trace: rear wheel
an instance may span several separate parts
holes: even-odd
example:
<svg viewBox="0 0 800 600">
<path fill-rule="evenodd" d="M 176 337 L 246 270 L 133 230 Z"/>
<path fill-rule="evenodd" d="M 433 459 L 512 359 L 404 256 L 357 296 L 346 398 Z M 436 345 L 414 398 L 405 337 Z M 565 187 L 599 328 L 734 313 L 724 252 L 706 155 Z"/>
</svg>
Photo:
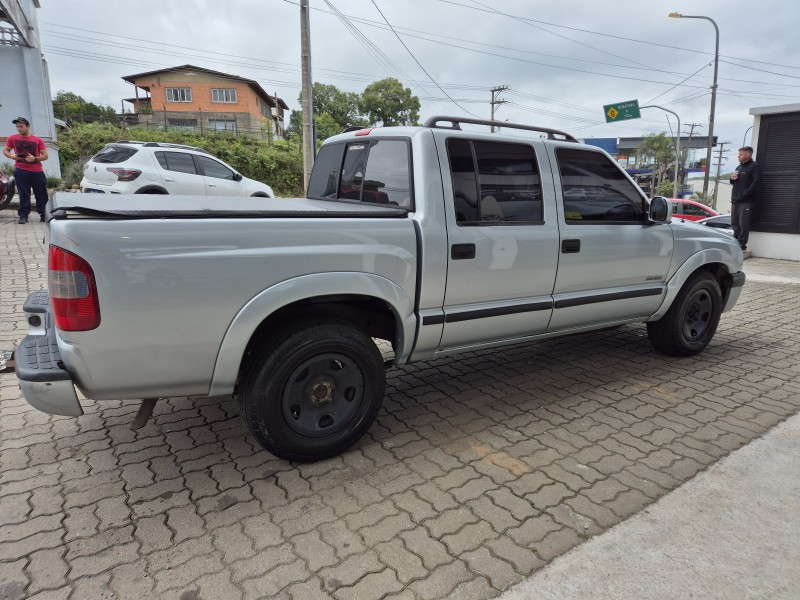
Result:
<svg viewBox="0 0 800 600">
<path fill-rule="evenodd" d="M 658 321 L 647 323 L 648 333 L 651 343 L 659 350 L 669 355 L 683 357 L 697 354 L 707 346 L 716 332 L 722 311 L 722 296 L 719 283 L 709 272 L 699 272 L 692 275 L 686 282 L 666 314 Z"/>
<path fill-rule="evenodd" d="M 249 360 L 242 377 L 241 392 L 242 414 L 251 432 L 262 447 L 279 457 L 292 461 L 309 462 L 337 455 L 358 440 L 368 429 L 376 417 L 381 406 L 385 390 L 385 370 L 382 357 L 374 343 L 364 332 L 346 323 L 318 321 L 310 324 L 294 324 L 276 332 L 264 346 Z"/>
</svg>

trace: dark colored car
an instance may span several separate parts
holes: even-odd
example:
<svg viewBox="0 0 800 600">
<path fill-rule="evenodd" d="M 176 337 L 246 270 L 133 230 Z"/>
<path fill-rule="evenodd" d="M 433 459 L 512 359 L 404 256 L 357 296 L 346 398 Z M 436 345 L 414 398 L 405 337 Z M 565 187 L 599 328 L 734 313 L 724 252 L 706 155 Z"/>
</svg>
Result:
<svg viewBox="0 0 800 600">
<path fill-rule="evenodd" d="M 732 233 L 733 229 L 731 221 L 731 215 L 720 215 L 716 216 L 710 217 L 695 222 L 698 224 L 722 230 L 728 233 Z"/>
<path fill-rule="evenodd" d="M 15 192 L 14 176 L 8 176 L 4 173 L 0 171 L 0 209 L 4 209 L 8 207 Z"/>
</svg>

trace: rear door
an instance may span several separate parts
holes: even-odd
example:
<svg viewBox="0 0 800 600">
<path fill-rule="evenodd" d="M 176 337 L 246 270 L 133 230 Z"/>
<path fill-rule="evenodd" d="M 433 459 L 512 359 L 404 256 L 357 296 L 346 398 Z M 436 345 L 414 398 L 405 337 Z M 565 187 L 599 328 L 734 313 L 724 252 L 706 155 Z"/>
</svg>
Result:
<svg viewBox="0 0 800 600">
<path fill-rule="evenodd" d="M 221 162 L 209 157 L 199 155 L 195 155 L 195 158 L 203 175 L 206 188 L 206 195 L 211 196 L 245 196 L 247 191 L 243 181 L 234 179 L 235 172 Z"/>
<path fill-rule="evenodd" d="M 652 224 L 647 220 L 645 197 L 616 163 L 603 153 L 576 145 L 548 148 L 554 169 L 561 181 L 556 183 L 561 233 L 558 273 L 554 291 L 554 310 L 549 330 L 554 331 L 622 321 L 652 315 L 660 305 L 665 291 L 666 278 L 672 258 L 673 240 L 672 229 L 666 224 Z"/>
<path fill-rule="evenodd" d="M 540 177 L 541 172 L 549 173 L 543 144 L 539 141 L 515 143 L 491 141 L 489 135 L 469 139 L 436 133 L 445 189 L 449 254 L 444 309 L 444 323 L 440 349 L 444 350 L 524 337 L 544 332 L 547 328 L 552 310 L 552 294 L 558 258 L 558 228 L 554 205 L 552 177 Z"/>
<path fill-rule="evenodd" d="M 162 184 L 169 194 L 206 196 L 206 185 L 203 177 L 199 172 L 192 153 L 168 150 L 154 152 L 160 168 L 160 173 Z"/>
</svg>

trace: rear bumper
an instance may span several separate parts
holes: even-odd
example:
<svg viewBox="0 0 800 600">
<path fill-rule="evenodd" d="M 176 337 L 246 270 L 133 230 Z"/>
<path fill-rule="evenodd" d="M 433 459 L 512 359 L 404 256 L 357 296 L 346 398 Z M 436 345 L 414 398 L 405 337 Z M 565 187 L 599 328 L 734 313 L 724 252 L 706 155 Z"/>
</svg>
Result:
<svg viewBox="0 0 800 600">
<path fill-rule="evenodd" d="M 40 291 L 30 294 L 23 308 L 30 332 L 22 341 L 15 351 L 15 368 L 20 388 L 25 399 L 31 406 L 45 413 L 67 416 L 81 416 L 83 412 L 77 396 L 71 375 L 62 366 L 52 316 L 49 309 L 49 297 L 47 291 Z"/>
</svg>

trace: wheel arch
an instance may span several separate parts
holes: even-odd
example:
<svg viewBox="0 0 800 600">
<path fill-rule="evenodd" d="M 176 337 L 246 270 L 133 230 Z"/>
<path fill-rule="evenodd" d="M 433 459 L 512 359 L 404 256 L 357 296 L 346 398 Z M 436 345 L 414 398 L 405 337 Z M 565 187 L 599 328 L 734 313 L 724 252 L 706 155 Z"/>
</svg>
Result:
<svg viewBox="0 0 800 600">
<path fill-rule="evenodd" d="M 660 307 L 648 320 L 652 322 L 661 319 L 670 307 L 685 283 L 695 272 L 705 270 L 712 274 L 719 284 L 723 297 L 723 306 L 727 307 L 729 298 L 733 285 L 733 273 L 738 271 L 737 266 L 732 262 L 729 254 L 714 248 L 704 250 L 693 255 L 679 268 L 667 284 L 667 291 Z"/>
<path fill-rule="evenodd" d="M 161 186 L 155 185 L 147 185 L 136 190 L 135 194 L 159 194 L 168 195 L 168 191 Z"/>
<path fill-rule="evenodd" d="M 251 195 L 251 197 L 253 197 L 270 198 L 269 194 L 268 194 L 265 192 L 256 192 Z"/>
<path fill-rule="evenodd" d="M 232 320 L 221 343 L 212 378 L 209 394 L 213 396 L 232 393 L 248 349 L 280 324 L 310 316 L 326 316 L 332 319 L 353 324 L 364 330 L 369 336 L 387 339 L 393 343 L 397 362 L 404 362 L 410 354 L 416 330 L 416 320 L 413 301 L 400 286 L 388 279 L 372 274 L 344 272 L 307 275 L 287 280 L 264 290 L 249 301 Z"/>
</svg>

